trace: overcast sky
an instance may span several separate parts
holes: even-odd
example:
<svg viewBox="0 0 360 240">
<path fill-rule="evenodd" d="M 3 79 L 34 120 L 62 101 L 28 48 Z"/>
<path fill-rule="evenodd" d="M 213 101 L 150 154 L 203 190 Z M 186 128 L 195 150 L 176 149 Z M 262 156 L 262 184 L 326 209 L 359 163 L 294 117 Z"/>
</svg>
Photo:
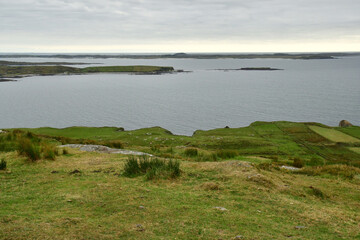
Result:
<svg viewBox="0 0 360 240">
<path fill-rule="evenodd" d="M 0 52 L 162 52 L 263 52 L 330 51 L 360 51 L 360 0 L 197 0 L 35 0 L 0 0 Z"/>
</svg>

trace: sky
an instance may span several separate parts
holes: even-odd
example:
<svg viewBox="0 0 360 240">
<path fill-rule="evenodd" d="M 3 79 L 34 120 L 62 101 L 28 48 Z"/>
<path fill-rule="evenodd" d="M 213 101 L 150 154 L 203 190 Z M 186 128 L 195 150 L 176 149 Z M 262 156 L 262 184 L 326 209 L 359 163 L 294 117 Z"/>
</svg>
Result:
<svg viewBox="0 0 360 240">
<path fill-rule="evenodd" d="M 57 52 L 61 53 L 74 52 L 110 53 L 203 52 L 303 52 L 360 51 L 360 0 L 239 0 L 75 0 L 0 0 L 0 52 Z"/>
</svg>

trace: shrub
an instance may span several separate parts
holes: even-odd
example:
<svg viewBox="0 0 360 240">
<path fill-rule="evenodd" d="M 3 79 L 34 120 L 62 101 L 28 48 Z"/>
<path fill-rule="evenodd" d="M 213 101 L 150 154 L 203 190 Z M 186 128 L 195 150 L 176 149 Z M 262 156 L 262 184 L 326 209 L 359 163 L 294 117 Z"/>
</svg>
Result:
<svg viewBox="0 0 360 240">
<path fill-rule="evenodd" d="M 216 151 L 217 158 L 218 157 L 222 159 L 228 159 L 236 157 L 238 154 L 239 153 L 235 150 L 234 150 L 222 149 L 224 150 L 220 150 Z"/>
<path fill-rule="evenodd" d="M 293 161 L 293 166 L 298 168 L 302 168 L 304 165 L 304 163 L 302 159 L 298 158 L 294 158 Z"/>
<path fill-rule="evenodd" d="M 0 164 L 0 170 L 5 170 L 7 166 L 7 161 L 6 163 L 5 159 L 1 159 Z"/>
<path fill-rule="evenodd" d="M 194 157 L 198 155 L 198 150 L 195 148 L 186 148 L 184 152 L 185 156 L 190 157 Z"/>
<path fill-rule="evenodd" d="M 35 161 L 41 158 L 41 151 L 40 146 L 36 145 L 26 138 L 23 138 L 18 141 L 18 151 L 20 155 L 26 156 L 29 160 L 34 161 Z"/>
<path fill-rule="evenodd" d="M 149 180 L 161 177 L 164 178 L 175 178 L 180 176 L 180 165 L 179 161 L 171 160 L 167 161 L 156 158 L 152 159 L 149 159 L 145 156 L 139 159 L 132 156 L 128 158 L 124 168 L 124 174 L 122 175 L 129 177 L 133 177 L 137 176 L 144 175 L 147 180 Z"/>
</svg>

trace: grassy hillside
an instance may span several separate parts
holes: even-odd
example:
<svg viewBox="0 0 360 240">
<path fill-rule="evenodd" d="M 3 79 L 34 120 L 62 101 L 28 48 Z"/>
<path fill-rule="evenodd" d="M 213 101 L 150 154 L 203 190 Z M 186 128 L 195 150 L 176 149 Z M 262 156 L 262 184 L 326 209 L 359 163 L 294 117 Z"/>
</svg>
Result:
<svg viewBox="0 0 360 240">
<path fill-rule="evenodd" d="M 16 130 L 0 133 L 0 160 L 4 159 L 6 166 L 0 172 L 0 239 L 293 239 L 360 239 L 360 170 L 359 166 L 360 156 L 357 143 L 348 142 L 341 133 L 341 140 L 324 137 L 312 130 L 315 126 L 348 134 L 356 139 L 357 126 L 344 130 L 313 123 L 271 122 L 256 122 L 245 128 L 228 128 L 205 131 L 196 131 L 193 136 L 179 136 L 159 127 L 127 131 L 120 128 L 98 128 L 76 127 L 63 129 L 45 128 Z M 55 160 L 46 160 L 46 151 L 51 146 L 62 143 L 87 143 L 102 144 L 111 142 L 122 143 L 124 148 L 148 152 L 165 161 L 176 158 L 180 164 L 180 176 L 173 178 L 161 174 L 151 180 L 141 175 L 130 177 L 124 174 L 125 165 L 129 163 L 128 156 L 117 154 L 107 154 L 59 148 Z M 27 140 L 41 151 L 39 160 L 30 160 L 19 151 Z M 295 165 L 300 162 L 304 165 L 299 171 L 283 170 L 282 165 Z"/>
<path fill-rule="evenodd" d="M 186 136 L 174 135 L 165 129 L 157 127 L 128 131 L 113 127 L 100 128 L 82 127 L 74 127 L 62 129 L 47 128 L 29 129 L 23 129 L 40 135 L 55 137 L 64 143 L 84 139 L 88 139 L 95 143 L 99 141 L 120 140 L 126 148 L 148 152 L 159 156 L 180 158 L 184 157 L 184 149 L 189 148 L 197 148 L 198 154 L 189 158 L 194 161 L 204 161 L 211 160 L 216 154 L 221 155 L 221 152 L 233 152 L 234 158 L 240 158 L 250 156 L 258 156 L 286 163 L 290 163 L 296 158 L 300 159 L 306 165 L 333 164 L 342 163 L 360 167 L 360 155 L 350 149 L 352 147 L 360 147 L 359 142 L 359 138 L 355 137 L 360 127 L 346 128 L 349 133 L 344 133 L 337 130 L 339 128 L 330 128 L 321 124 L 311 123 L 277 122 L 256 122 L 247 127 L 239 128 L 229 128 L 217 129 L 206 131 L 195 131 L 192 137 Z M 332 139 L 320 134 L 313 129 L 324 129 L 332 134 L 336 133 Z M 217 160 L 221 160 L 221 157 L 216 157 Z"/>
</svg>

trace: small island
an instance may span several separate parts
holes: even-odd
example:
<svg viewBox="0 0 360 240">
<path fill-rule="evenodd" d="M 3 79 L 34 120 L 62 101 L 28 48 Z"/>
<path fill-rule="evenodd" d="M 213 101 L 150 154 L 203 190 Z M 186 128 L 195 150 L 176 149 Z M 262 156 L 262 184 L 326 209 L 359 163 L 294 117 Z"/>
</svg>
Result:
<svg viewBox="0 0 360 240">
<path fill-rule="evenodd" d="M 227 71 L 269 71 L 284 70 L 284 69 L 273 68 L 269 67 L 242 67 L 244 68 L 228 69 L 216 69 L 214 70 Z"/>
</svg>

